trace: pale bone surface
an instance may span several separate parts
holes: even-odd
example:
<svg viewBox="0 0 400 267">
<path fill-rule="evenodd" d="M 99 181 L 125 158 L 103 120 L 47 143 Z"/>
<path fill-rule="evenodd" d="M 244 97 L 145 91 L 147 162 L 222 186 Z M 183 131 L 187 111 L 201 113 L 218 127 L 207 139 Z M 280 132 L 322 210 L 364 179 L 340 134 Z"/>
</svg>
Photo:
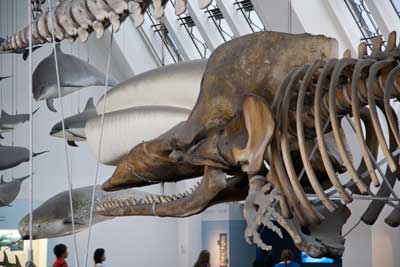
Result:
<svg viewBox="0 0 400 267">
<path fill-rule="evenodd" d="M 164 9 L 169 0 L 67 0 L 59 3 L 51 10 L 45 10 L 32 24 L 32 43 L 36 45 L 41 43 L 52 42 L 53 31 L 56 41 L 61 41 L 64 39 L 75 40 L 78 36 L 82 42 L 86 42 L 91 32 L 94 31 L 97 38 L 102 38 L 105 28 L 111 25 L 114 31 L 118 31 L 121 22 L 125 20 L 127 16 L 131 14 L 137 27 L 142 26 L 144 19 L 144 14 L 149 10 L 156 19 L 161 18 L 164 14 Z M 27 26 L 0 44 L 0 52 L 8 52 L 23 48 L 29 47 L 29 27 Z M 186 10 L 187 0 L 176 0 L 175 12 L 177 16 L 183 14 Z M 212 2 L 212 0 L 199 0 L 199 7 L 203 9 L 207 8 Z"/>
</svg>

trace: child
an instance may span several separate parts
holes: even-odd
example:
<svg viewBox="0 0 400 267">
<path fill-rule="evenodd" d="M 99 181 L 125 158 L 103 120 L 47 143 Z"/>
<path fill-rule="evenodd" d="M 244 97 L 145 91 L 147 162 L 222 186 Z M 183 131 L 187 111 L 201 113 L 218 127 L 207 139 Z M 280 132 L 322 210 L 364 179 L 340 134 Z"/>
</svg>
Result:
<svg viewBox="0 0 400 267">
<path fill-rule="evenodd" d="M 54 247 L 54 253 L 57 258 L 55 262 L 53 263 L 53 267 L 68 267 L 68 265 L 65 260 L 68 256 L 68 252 L 67 247 L 63 244 L 59 244 Z"/>
<path fill-rule="evenodd" d="M 104 263 L 105 259 L 106 261 L 105 250 L 101 248 L 97 248 L 94 253 L 94 257 L 95 267 L 104 267 L 103 261 Z"/>
</svg>

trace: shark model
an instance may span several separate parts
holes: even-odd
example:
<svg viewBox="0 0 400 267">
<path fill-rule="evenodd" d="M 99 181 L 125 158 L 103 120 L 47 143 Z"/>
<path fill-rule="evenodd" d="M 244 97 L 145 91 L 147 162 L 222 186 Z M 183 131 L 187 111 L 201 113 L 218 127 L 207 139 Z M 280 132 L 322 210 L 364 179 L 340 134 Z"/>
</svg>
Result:
<svg viewBox="0 0 400 267">
<path fill-rule="evenodd" d="M 76 115 L 69 117 L 64 120 L 65 132 L 67 143 L 71 146 L 78 146 L 75 142 L 80 141 L 86 141 L 85 129 L 86 123 L 89 119 L 94 118 L 98 116 L 93 102 L 93 98 L 89 98 L 86 105 L 84 110 L 80 113 Z M 59 122 L 54 125 L 50 132 L 50 136 L 56 137 L 63 138 L 62 124 L 63 123 Z"/>
<path fill-rule="evenodd" d="M 60 237 L 72 234 L 72 218 L 69 203 L 69 191 L 64 191 L 47 200 L 33 211 L 33 231 L 32 235 L 34 239 L 53 238 Z M 84 230 L 88 227 L 93 186 L 77 188 L 72 190 L 75 230 L 77 232 Z M 110 207 L 115 206 L 120 206 L 124 202 L 128 203 L 149 202 L 152 195 L 139 190 L 131 189 L 125 190 L 118 192 L 105 192 L 101 190 L 100 186 L 96 186 L 95 206 L 100 202 L 105 202 L 109 203 Z M 20 222 L 18 227 L 20 234 L 23 239 L 29 239 L 29 213 Z M 96 214 L 94 208 L 93 213 L 93 225 L 113 218 L 111 217 L 106 217 Z"/>
<path fill-rule="evenodd" d="M 29 114 L 21 114 L 11 115 L 6 112 L 2 110 L 0 119 L 0 138 L 3 139 L 2 135 L 1 134 L 7 132 L 9 132 L 13 130 L 20 124 L 24 123 L 29 120 L 30 116 Z M 38 107 L 32 114 L 35 114 L 39 109 Z"/>
<path fill-rule="evenodd" d="M 61 97 L 68 95 L 84 88 L 95 86 L 104 86 L 106 82 L 106 76 L 94 67 L 86 62 L 78 58 L 71 55 L 64 54 L 61 49 L 59 43 L 56 46 L 60 84 Z M 59 97 L 57 82 L 57 76 L 55 62 L 55 50 L 50 55 L 41 61 L 33 73 L 33 93 L 34 99 L 38 101 L 45 100 L 48 107 L 51 111 L 56 112 L 58 111 L 54 108 L 54 99 Z M 113 86 L 117 83 L 110 77 L 108 83 L 109 86 Z"/>
<path fill-rule="evenodd" d="M 27 175 L 20 178 L 13 178 L 12 181 L 8 182 L 4 181 L 3 176 L 1 176 L 0 185 L 0 207 L 8 206 L 15 200 L 17 196 L 20 191 L 21 185 L 23 181 L 30 177 L 31 176 Z"/>
<path fill-rule="evenodd" d="M 30 151 L 26 148 L 22 147 L 10 146 L 6 146 L 0 145 L 0 170 L 4 170 L 15 167 L 24 162 L 25 162 L 29 161 L 30 157 Z M 47 151 L 37 153 L 33 153 L 33 157 L 46 153 Z"/>
</svg>

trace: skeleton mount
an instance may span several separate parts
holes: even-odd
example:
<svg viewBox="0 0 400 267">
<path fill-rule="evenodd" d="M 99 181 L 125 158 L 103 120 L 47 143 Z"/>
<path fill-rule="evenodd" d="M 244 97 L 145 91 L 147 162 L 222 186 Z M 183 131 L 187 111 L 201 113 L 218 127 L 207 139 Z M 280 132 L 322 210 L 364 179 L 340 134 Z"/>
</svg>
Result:
<svg viewBox="0 0 400 267">
<path fill-rule="evenodd" d="M 271 183 L 280 194 L 278 211 L 283 217 L 275 215 L 276 221 L 289 232 L 298 247 L 315 256 L 327 255 L 336 256 L 342 254 L 344 241 L 338 221 L 343 225 L 350 214 L 344 205 L 353 201 L 353 196 L 364 195 L 372 201 L 360 220 L 369 225 L 374 224 L 386 204 L 394 208 L 384 222 L 393 227 L 400 226 L 400 211 L 399 200 L 393 188 L 397 179 L 400 179 L 399 153 L 400 143 L 398 118 L 389 100 L 400 97 L 399 75 L 400 69 L 399 61 L 400 50 L 396 42 L 396 35 L 393 31 L 388 37 L 386 50 L 382 51 L 382 38 L 374 39 L 371 53 L 367 54 L 367 44 L 360 44 L 358 59 L 352 58 L 347 50 L 342 59 L 318 60 L 312 64 L 301 66 L 290 72 L 282 83 L 274 99 L 272 109 L 277 123 L 271 142 L 267 148 L 266 157 L 270 167 L 266 182 L 250 182 L 250 190 L 246 203 L 245 213 L 248 221 L 247 237 L 253 237 L 253 241 L 262 247 L 266 247 L 259 239 L 258 229 L 263 223 L 266 217 L 271 218 L 271 206 L 265 207 L 271 200 L 259 202 L 271 190 L 264 190 Z M 363 157 L 357 169 L 353 164 L 340 123 L 345 118 L 355 133 Z M 387 163 L 387 171 L 383 173 L 377 158 L 379 147 Z M 338 178 L 338 174 L 346 171 L 351 180 L 345 184 Z M 387 123 L 389 138 L 385 138 L 383 122 Z M 371 183 L 378 188 L 376 195 L 370 189 Z M 331 196 L 336 193 L 342 202 L 332 200 Z M 321 233 L 336 232 L 333 238 Z M 335 156 L 330 153 L 332 145 L 337 152 Z M 315 196 L 318 200 L 310 201 L 310 195 Z M 329 142 L 328 133 L 333 134 Z M 365 129 L 365 136 L 363 133 L 362 122 Z M 376 170 L 381 175 L 379 180 Z M 251 226 L 258 222 L 257 227 Z"/>
</svg>

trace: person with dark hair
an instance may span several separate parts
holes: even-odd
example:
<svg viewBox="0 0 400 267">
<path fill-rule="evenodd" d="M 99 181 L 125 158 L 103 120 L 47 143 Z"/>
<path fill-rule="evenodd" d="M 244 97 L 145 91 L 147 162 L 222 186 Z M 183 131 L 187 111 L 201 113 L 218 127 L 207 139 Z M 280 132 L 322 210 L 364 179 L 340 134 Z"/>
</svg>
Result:
<svg viewBox="0 0 400 267">
<path fill-rule="evenodd" d="M 194 263 L 194 267 L 210 267 L 210 255 L 209 251 L 205 250 L 204 250 L 202 251 L 201 251 L 195 264 Z"/>
<path fill-rule="evenodd" d="M 68 251 L 67 246 L 66 246 L 63 244 L 59 244 L 54 247 L 53 251 L 57 259 L 56 260 L 53 264 L 53 267 L 68 267 L 68 265 L 66 261 L 65 260 L 68 256 Z"/>
<path fill-rule="evenodd" d="M 105 251 L 103 248 L 97 248 L 94 253 L 94 257 L 95 267 L 104 267 L 103 261 L 104 262 L 106 260 Z"/>
<path fill-rule="evenodd" d="M 294 256 L 293 252 L 291 250 L 287 249 L 286 249 L 282 251 L 281 258 L 281 262 L 275 265 L 274 267 L 300 267 L 299 263 L 293 262 Z"/>
</svg>

